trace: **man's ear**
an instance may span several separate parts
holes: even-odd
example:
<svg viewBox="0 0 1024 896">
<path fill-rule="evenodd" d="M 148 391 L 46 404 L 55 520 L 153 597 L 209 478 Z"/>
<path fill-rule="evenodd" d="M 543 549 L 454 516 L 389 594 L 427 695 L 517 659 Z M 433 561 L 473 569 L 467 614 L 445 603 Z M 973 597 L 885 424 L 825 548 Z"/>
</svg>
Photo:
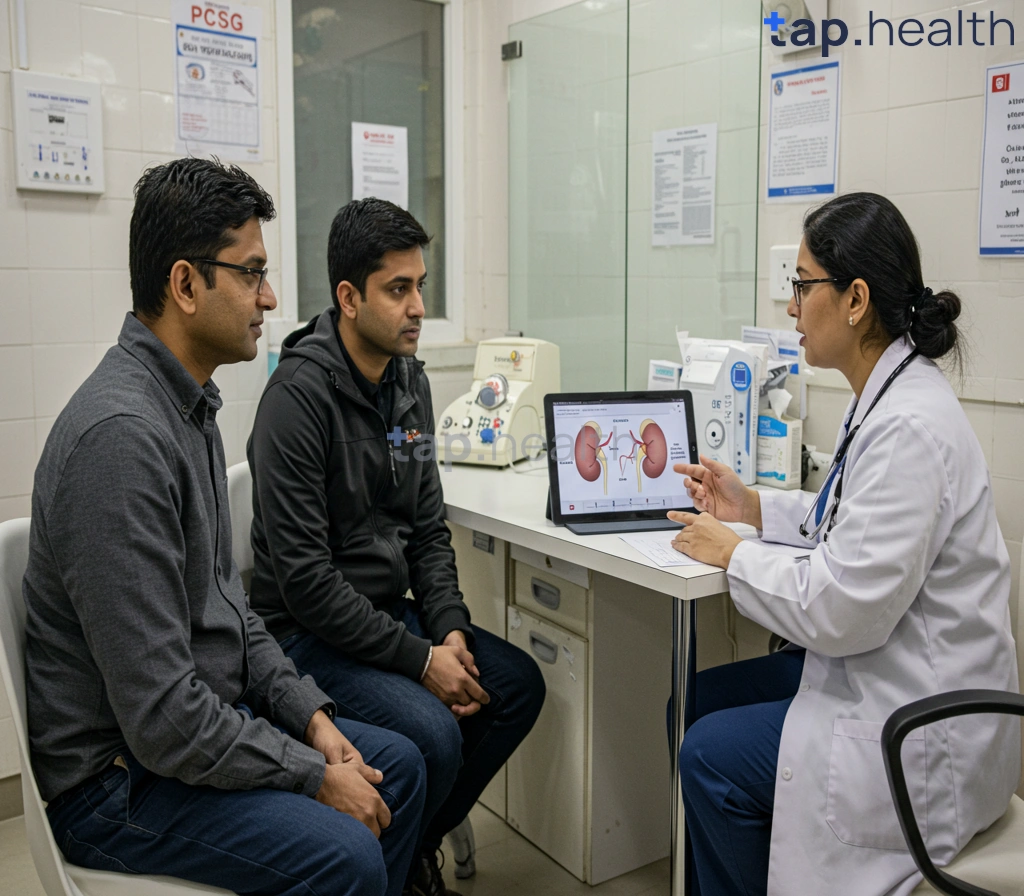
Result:
<svg viewBox="0 0 1024 896">
<path fill-rule="evenodd" d="M 346 279 L 337 284 L 336 295 L 340 309 L 342 315 L 353 321 L 358 315 L 357 308 L 362 299 L 361 295 L 354 285 Z"/>
<path fill-rule="evenodd" d="M 188 262 L 184 260 L 178 260 L 172 267 L 168 283 L 168 299 L 178 307 L 182 313 L 190 316 L 195 314 L 197 310 L 196 295 L 197 289 L 201 287 L 205 288 L 205 282 L 200 282 L 202 278 L 198 271 Z"/>
</svg>

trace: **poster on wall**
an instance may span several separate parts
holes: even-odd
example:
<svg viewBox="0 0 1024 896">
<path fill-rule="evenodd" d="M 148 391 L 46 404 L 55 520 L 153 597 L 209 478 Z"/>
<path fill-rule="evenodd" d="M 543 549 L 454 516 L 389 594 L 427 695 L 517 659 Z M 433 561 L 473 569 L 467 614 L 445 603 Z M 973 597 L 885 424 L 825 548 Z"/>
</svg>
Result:
<svg viewBox="0 0 1024 896">
<path fill-rule="evenodd" d="M 261 161 L 259 42 L 262 35 L 262 9 L 217 0 L 173 0 L 172 9 L 175 61 L 175 107 L 176 151 L 200 157 L 215 154 L 225 160 Z"/>
<path fill-rule="evenodd" d="M 710 245 L 715 242 L 715 193 L 717 150 L 717 123 L 658 131 L 652 134 L 653 167 L 652 188 L 652 246 Z"/>
<path fill-rule="evenodd" d="M 389 201 L 404 209 L 408 208 L 409 179 L 408 152 L 408 132 L 405 126 L 391 126 L 360 122 L 351 122 L 353 199 L 375 197 Z"/>
<path fill-rule="evenodd" d="M 1024 220 L 1020 211 L 1024 205 L 1024 62 L 990 67 L 986 70 L 985 105 L 979 223 L 979 251 L 981 256 L 1024 255 Z"/>
<path fill-rule="evenodd" d="M 840 61 L 834 60 L 826 63 L 801 66 L 779 66 L 772 70 L 769 82 L 770 86 L 767 165 L 767 201 L 798 201 L 834 195 L 837 189 L 840 100 Z"/>
</svg>

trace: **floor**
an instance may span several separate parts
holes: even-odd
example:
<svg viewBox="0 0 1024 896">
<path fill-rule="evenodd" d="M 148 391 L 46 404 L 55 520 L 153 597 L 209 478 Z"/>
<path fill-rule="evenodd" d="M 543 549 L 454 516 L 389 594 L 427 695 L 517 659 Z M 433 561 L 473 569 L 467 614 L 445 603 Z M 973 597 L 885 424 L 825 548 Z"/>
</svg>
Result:
<svg viewBox="0 0 1024 896">
<path fill-rule="evenodd" d="M 444 875 L 448 886 L 463 896 L 573 896 L 585 894 L 596 896 L 666 896 L 669 892 L 669 866 L 667 858 L 595 887 L 580 882 L 528 842 L 490 811 L 478 805 L 471 813 L 477 849 L 475 877 L 457 882 L 451 873 L 454 863 L 446 848 Z M 23 819 L 19 817 L 0 822 L 0 877 L 3 881 L 3 892 L 23 896 L 45 896 L 34 870 L 25 834 Z"/>
</svg>

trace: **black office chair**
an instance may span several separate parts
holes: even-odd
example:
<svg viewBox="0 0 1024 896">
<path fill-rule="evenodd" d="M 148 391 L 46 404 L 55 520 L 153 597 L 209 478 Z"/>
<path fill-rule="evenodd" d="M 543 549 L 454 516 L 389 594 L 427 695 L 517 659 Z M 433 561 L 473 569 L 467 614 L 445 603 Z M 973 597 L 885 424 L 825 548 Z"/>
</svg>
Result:
<svg viewBox="0 0 1024 896">
<path fill-rule="evenodd" d="M 901 749 L 906 736 L 917 728 L 953 717 L 982 713 L 1012 714 L 1024 717 L 1024 696 L 995 690 L 976 689 L 947 692 L 910 703 L 893 712 L 883 726 L 881 741 L 884 762 L 890 789 L 904 836 L 912 856 L 926 880 L 913 893 L 941 893 L 950 896 L 1021 896 L 1024 892 L 1024 801 L 1014 795 L 1006 813 L 988 829 L 976 835 L 948 868 L 961 873 L 968 871 L 984 878 L 987 885 L 1000 887 L 999 893 L 962 880 L 936 867 L 930 859 L 914 813 L 901 760 Z"/>
</svg>

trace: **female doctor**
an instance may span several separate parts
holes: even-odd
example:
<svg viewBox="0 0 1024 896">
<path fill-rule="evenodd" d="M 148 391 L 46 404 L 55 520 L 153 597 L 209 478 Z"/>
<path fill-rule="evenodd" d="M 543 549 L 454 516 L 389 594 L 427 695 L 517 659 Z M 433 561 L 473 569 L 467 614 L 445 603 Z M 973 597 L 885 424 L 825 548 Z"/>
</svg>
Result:
<svg viewBox="0 0 1024 896">
<path fill-rule="evenodd" d="M 905 844 L 889 794 L 879 741 L 882 725 L 893 710 L 920 697 L 961 688 L 1019 689 L 1009 612 L 1010 570 L 983 453 L 953 390 L 933 360 L 952 352 L 958 361 L 958 296 L 925 288 L 916 240 L 896 206 L 878 194 L 856 193 L 838 197 L 807 214 L 788 314 L 795 318 L 809 365 L 841 370 L 855 393 L 837 438 L 835 460 L 819 495 L 809 503 L 800 493 L 754 492 L 725 466 L 702 458 L 702 465 L 676 465 L 700 514 L 672 513 L 684 525 L 673 546 L 695 559 L 724 567 L 738 612 L 791 641 L 791 648 L 766 657 L 707 670 L 696 677 L 697 719 L 686 732 L 679 758 L 685 808 L 700 896 L 734 894 L 904 896 L 921 880 Z M 1021 770 L 1020 726 L 1015 716 L 967 716 L 917 730 L 902 752 L 921 828 L 933 859 L 942 865 L 1005 811 Z M 812 547 L 809 559 L 795 560 L 740 538 L 722 522 L 752 523 L 766 541 Z"/>
</svg>

